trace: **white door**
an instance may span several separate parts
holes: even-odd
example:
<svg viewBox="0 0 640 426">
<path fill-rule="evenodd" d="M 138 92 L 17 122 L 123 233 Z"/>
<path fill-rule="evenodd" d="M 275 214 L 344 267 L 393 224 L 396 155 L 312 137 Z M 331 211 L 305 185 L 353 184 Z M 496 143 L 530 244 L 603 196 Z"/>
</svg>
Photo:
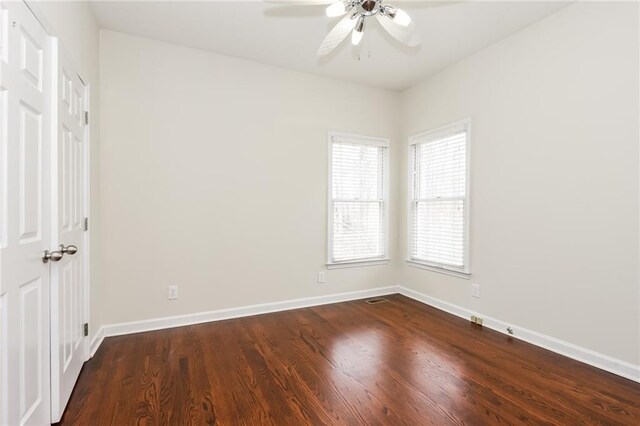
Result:
<svg viewBox="0 0 640 426">
<path fill-rule="evenodd" d="M 86 88 L 64 47 L 54 41 L 54 53 L 58 59 L 58 67 L 54 74 L 56 82 L 54 115 L 57 108 L 57 139 L 54 143 L 54 155 L 58 159 L 52 176 L 56 177 L 52 195 L 52 241 L 65 256 L 52 266 L 51 272 L 52 306 L 52 419 L 55 423 L 60 420 L 87 355 L 84 340 L 84 277 L 85 239 L 84 228 L 85 206 L 85 134 Z"/>
<path fill-rule="evenodd" d="M 43 251 L 50 250 L 50 195 L 51 57 L 51 40 L 23 2 L 0 2 L 0 326 L 0 421 L 5 424 L 15 425 L 38 424 L 50 424 L 50 370 L 49 351 L 50 263 L 43 263 Z"/>
</svg>

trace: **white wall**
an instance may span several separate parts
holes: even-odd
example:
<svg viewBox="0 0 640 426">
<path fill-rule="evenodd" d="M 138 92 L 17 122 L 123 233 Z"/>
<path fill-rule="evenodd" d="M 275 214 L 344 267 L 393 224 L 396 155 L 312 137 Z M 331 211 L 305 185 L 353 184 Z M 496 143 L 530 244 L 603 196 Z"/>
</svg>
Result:
<svg viewBox="0 0 640 426">
<path fill-rule="evenodd" d="M 634 3 L 587 2 L 574 4 L 447 69 L 403 94 L 403 132 L 408 136 L 465 118 L 472 117 L 471 164 L 471 263 L 473 278 L 468 281 L 403 265 L 399 282 L 441 300 L 635 364 L 640 364 L 639 241 L 639 86 L 638 5 Z M 401 144 L 402 167 L 398 190 L 402 197 L 399 218 L 406 218 L 406 141 Z M 401 257 L 406 259 L 406 220 L 401 220 Z M 470 283 L 482 284 L 481 299 L 471 298 Z"/>
<path fill-rule="evenodd" d="M 102 279 L 106 286 L 99 302 L 105 324 L 169 316 L 397 284 L 401 284 L 461 307 L 635 364 L 640 364 L 639 158 L 638 7 L 635 3 L 581 3 L 568 7 L 445 70 L 403 94 L 362 87 L 109 31 L 101 32 L 102 149 L 101 153 Z M 409 267 L 401 260 L 406 258 L 406 136 L 469 117 L 473 119 L 471 257 L 473 277 L 469 281 Z M 326 246 L 327 132 L 333 130 L 392 138 L 392 165 L 391 254 L 395 262 L 387 266 L 327 271 L 327 284 L 315 284 L 316 273 L 324 269 Z M 167 301 L 167 285 L 180 285 L 180 299 Z M 482 284 L 482 298 L 471 298 L 470 283 Z"/>
<path fill-rule="evenodd" d="M 108 288 L 102 299 L 106 324 L 198 312 L 385 286 L 395 284 L 394 265 L 326 271 L 327 284 L 316 284 L 316 272 L 325 270 L 328 131 L 341 131 L 389 138 L 397 142 L 399 94 L 363 87 L 114 32 L 101 31 L 101 67 L 102 113 L 101 192 L 103 279 Z M 179 300 L 167 301 L 167 286 L 179 284 Z M 396 212 L 391 208 L 392 241 L 396 241 Z M 397 175 L 397 155 L 391 147 L 392 177 Z M 394 243 L 391 256 L 397 257 Z"/>
<path fill-rule="evenodd" d="M 91 304 L 90 335 L 91 339 L 103 324 L 101 307 L 100 240 L 99 228 L 100 218 L 100 184 L 99 180 L 100 162 L 99 157 L 100 153 L 99 72 L 99 30 L 88 2 L 74 1 L 26 1 L 34 10 L 40 19 L 46 21 L 45 25 L 53 29 L 53 34 L 59 38 L 60 42 L 67 50 L 89 85 L 91 92 L 91 132 L 90 136 L 91 152 L 91 206 L 91 239 L 90 243 L 91 257 Z"/>
</svg>

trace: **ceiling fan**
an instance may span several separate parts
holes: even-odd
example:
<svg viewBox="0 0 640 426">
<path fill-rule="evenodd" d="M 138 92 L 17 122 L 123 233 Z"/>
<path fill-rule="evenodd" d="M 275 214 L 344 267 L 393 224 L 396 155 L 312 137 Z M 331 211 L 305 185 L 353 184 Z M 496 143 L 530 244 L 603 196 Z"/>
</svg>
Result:
<svg viewBox="0 0 640 426">
<path fill-rule="evenodd" d="M 386 0 L 265 0 L 266 2 L 287 5 L 329 5 L 326 9 L 326 16 L 331 17 L 337 17 L 345 15 L 326 36 L 317 52 L 318 56 L 323 56 L 329 53 L 343 41 L 351 31 L 351 40 L 354 45 L 358 45 L 362 39 L 367 19 L 375 16 L 380 25 L 394 38 L 409 47 L 417 47 L 420 43 L 420 37 L 409 15 L 404 11 L 386 3 Z"/>
</svg>

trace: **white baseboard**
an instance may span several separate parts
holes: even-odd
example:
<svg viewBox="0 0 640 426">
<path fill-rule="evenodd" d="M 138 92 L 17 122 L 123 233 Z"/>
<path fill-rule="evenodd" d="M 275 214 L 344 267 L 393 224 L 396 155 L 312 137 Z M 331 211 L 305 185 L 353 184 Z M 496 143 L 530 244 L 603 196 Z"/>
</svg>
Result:
<svg viewBox="0 0 640 426">
<path fill-rule="evenodd" d="M 91 355 L 95 353 L 105 337 L 115 336 L 164 329 L 209 322 L 243 317 L 283 311 L 321 305 L 379 296 L 397 293 L 397 286 L 393 286 L 320 296 L 296 299 L 284 301 L 254 305 L 182 315 L 108 325 L 102 326 L 91 342 Z"/>
<path fill-rule="evenodd" d="M 636 365 L 552 337 L 498 320 L 450 303 L 440 300 L 419 292 L 402 286 L 398 286 L 397 292 L 420 302 L 465 319 L 469 320 L 471 315 L 477 315 L 483 317 L 483 326 L 508 335 L 507 328 L 511 327 L 513 331 L 512 337 L 519 339 L 551 351 L 634 381 L 640 382 L 640 365 Z"/>
<path fill-rule="evenodd" d="M 372 289 L 305 298 L 226 309 L 108 325 L 101 327 L 91 341 L 90 349 L 91 357 L 95 354 L 105 337 L 150 331 L 209 322 L 283 311 L 398 293 L 423 303 L 467 320 L 474 314 L 483 317 L 483 326 L 505 334 L 508 326 L 513 329 L 513 337 L 634 381 L 640 382 L 640 365 L 636 365 L 533 331 L 482 315 L 467 309 L 435 298 L 403 286 L 389 286 Z"/>
<path fill-rule="evenodd" d="M 98 330 L 95 335 L 92 339 L 90 345 L 90 357 L 93 357 L 101 344 L 105 337 L 105 331 L 104 326 L 103 326 L 98 329 Z"/>
</svg>

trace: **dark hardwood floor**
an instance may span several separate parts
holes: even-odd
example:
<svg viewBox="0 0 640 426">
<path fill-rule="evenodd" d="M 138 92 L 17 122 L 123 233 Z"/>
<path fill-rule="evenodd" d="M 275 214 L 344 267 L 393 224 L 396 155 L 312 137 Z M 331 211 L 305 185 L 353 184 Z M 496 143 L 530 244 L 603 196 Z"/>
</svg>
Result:
<svg viewBox="0 0 640 426">
<path fill-rule="evenodd" d="M 95 357 L 85 365 L 64 416 L 63 425 L 180 425 L 184 424 L 253 425 L 314 425 L 335 424 L 356 425 L 437 424 L 617 424 L 640 425 L 640 384 L 627 380 L 468 322 L 399 295 L 391 295 L 386 303 L 371 305 L 356 301 L 105 339 Z"/>
</svg>

